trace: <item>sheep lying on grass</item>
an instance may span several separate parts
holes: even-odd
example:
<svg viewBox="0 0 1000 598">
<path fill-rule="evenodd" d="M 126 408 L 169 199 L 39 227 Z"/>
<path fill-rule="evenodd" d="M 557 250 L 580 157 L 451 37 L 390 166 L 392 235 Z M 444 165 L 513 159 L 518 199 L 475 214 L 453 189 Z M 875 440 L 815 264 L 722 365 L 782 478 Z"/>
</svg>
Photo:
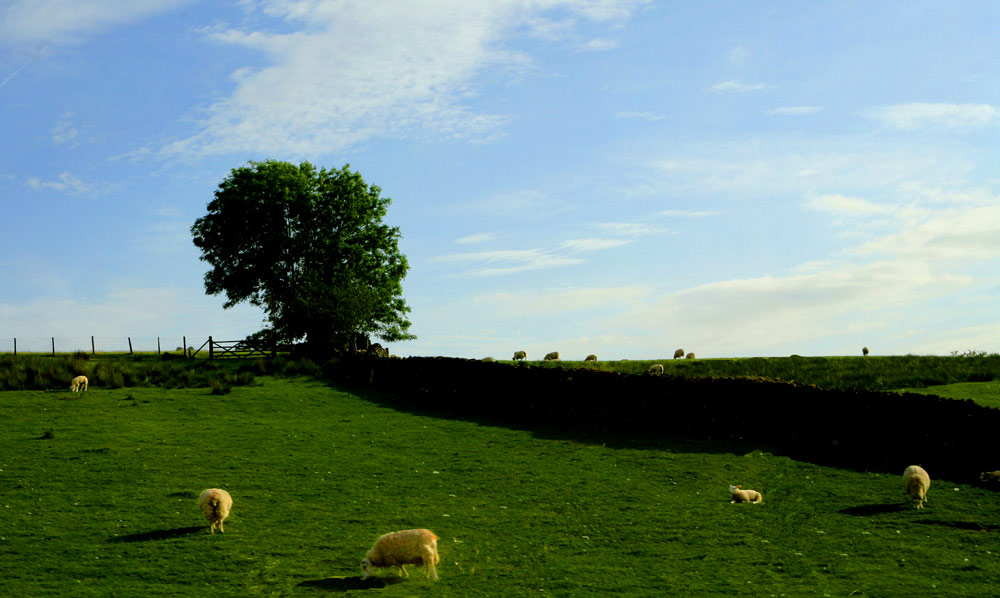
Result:
<svg viewBox="0 0 1000 598">
<path fill-rule="evenodd" d="M 695 353 L 691 352 L 690 352 L 686 354 L 685 359 L 695 359 L 696 357 Z"/>
<path fill-rule="evenodd" d="M 526 352 L 522 350 L 523 351 L 517 351 L 513 354 L 513 358 L 511 358 L 515 361 L 521 360 L 525 360 L 526 358 Z"/>
<path fill-rule="evenodd" d="M 654 364 L 649 367 L 647 373 L 650 375 L 660 375 L 663 373 L 664 369 L 662 364 Z"/>
<path fill-rule="evenodd" d="M 591 354 L 587 356 L 584 361 L 591 361 L 595 362 L 597 361 L 597 357 L 595 354 Z"/>
<path fill-rule="evenodd" d="M 685 353 L 683 349 L 677 349 L 674 353 L 673 358 L 676 359 L 684 357 Z"/>
<path fill-rule="evenodd" d="M 911 465 L 905 469 L 902 480 L 904 488 L 911 497 L 915 508 L 921 509 L 927 501 L 926 494 L 930 485 L 930 479 L 928 474 L 922 467 L 915 465 Z"/>
<path fill-rule="evenodd" d="M 200 496 L 198 502 L 199 506 L 210 524 L 210 530 L 213 535 L 215 526 L 218 525 L 220 532 L 224 534 L 223 521 L 229 516 L 232 505 L 232 499 L 230 495 L 227 491 L 216 488 L 211 488 L 203 491 Z"/>
<path fill-rule="evenodd" d="M 74 377 L 71 381 L 70 390 L 73 392 L 83 391 L 87 391 L 89 382 L 86 376 L 81 375 Z"/>
<path fill-rule="evenodd" d="M 551 352 L 545 355 L 544 359 L 545 361 L 554 360 L 558 361 L 559 359 L 559 352 L 555 351 L 557 352 Z"/>
<path fill-rule="evenodd" d="M 398 567 L 400 576 L 409 576 L 404 567 L 407 563 L 419 566 L 426 566 L 424 577 L 438 579 L 436 565 L 439 561 L 437 546 L 438 537 L 428 529 L 414 529 L 385 534 L 380 537 L 366 554 L 365 558 L 361 561 L 362 579 L 366 579 L 373 574 L 373 569 L 394 566 Z"/>
<path fill-rule="evenodd" d="M 756 504 L 762 503 L 762 494 L 757 491 L 748 489 L 746 490 L 741 489 L 741 484 L 734 485 L 736 486 L 730 485 L 730 490 L 732 497 L 731 503 L 739 503 L 746 502 Z"/>
</svg>

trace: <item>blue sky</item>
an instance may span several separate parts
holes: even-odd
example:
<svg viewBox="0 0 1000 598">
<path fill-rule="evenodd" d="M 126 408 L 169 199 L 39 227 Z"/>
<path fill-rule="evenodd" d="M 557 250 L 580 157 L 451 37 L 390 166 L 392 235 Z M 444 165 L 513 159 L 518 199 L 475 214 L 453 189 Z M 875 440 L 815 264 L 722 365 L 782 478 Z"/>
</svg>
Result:
<svg viewBox="0 0 1000 598">
<path fill-rule="evenodd" d="M 188 231 L 231 168 L 269 158 L 334 167 L 348 163 L 393 200 L 387 221 L 400 228 L 411 270 L 403 284 L 417 340 L 391 346 L 396 354 L 507 358 L 521 348 L 532 358 L 557 349 L 565 359 L 661 358 L 681 347 L 702 357 L 859 354 L 865 344 L 876 354 L 944 354 L 971 349 L 1000 352 L 1000 44 L 994 35 L 1000 7 L 996 2 L 659 2 L 643 0 L 384 0 L 239 0 L 206 4 L 185 0 L 5 0 L 0 8 L 0 344 L 13 337 L 137 337 L 240 338 L 261 328 L 262 313 L 246 306 L 222 310 L 223 297 L 204 295 L 202 263 Z"/>
</svg>

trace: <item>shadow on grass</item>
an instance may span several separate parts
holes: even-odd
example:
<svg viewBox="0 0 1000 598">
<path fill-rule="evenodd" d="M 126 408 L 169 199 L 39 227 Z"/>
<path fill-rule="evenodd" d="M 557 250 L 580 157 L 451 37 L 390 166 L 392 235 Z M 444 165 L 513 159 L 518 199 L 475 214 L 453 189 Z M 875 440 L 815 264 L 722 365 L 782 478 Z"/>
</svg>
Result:
<svg viewBox="0 0 1000 598">
<path fill-rule="evenodd" d="M 894 513 L 902 511 L 906 505 L 899 503 L 890 503 L 888 504 L 878 504 L 862 505 L 846 508 L 839 511 L 842 514 L 856 516 L 870 516 L 890 513 Z"/>
<path fill-rule="evenodd" d="M 201 532 L 205 532 L 205 526 L 194 526 L 187 527 L 136 533 L 107 539 L 109 543 L 138 542 L 162 540 L 170 539 Z"/>
<path fill-rule="evenodd" d="M 402 579 L 392 578 L 385 579 L 374 577 L 370 577 L 367 579 L 363 579 L 359 576 L 353 577 L 335 577 L 318 580 L 309 580 L 298 583 L 295 587 L 308 588 L 332 592 L 345 592 L 354 590 L 375 589 L 381 589 L 393 584 L 399 583 Z"/>
<path fill-rule="evenodd" d="M 973 531 L 990 532 L 1000 532 L 1000 525 L 983 525 L 975 522 L 963 521 L 929 520 L 920 520 L 919 523 L 927 525 L 932 525 Z"/>
</svg>

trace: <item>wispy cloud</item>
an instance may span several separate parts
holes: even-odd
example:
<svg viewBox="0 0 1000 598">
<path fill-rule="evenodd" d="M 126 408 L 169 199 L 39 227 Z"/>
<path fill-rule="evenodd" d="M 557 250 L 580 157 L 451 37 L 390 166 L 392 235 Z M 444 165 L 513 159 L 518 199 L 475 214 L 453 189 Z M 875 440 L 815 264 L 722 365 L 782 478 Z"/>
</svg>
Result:
<svg viewBox="0 0 1000 598">
<path fill-rule="evenodd" d="M 650 112 L 634 112 L 624 111 L 615 113 L 615 119 L 634 119 L 653 122 L 663 120 L 667 117 L 663 115 Z"/>
<path fill-rule="evenodd" d="M 716 93 L 744 93 L 763 90 L 773 88 L 773 85 L 761 83 L 744 83 L 739 81 L 731 80 L 712 85 L 710 90 Z"/>
<path fill-rule="evenodd" d="M 454 241 L 458 244 L 474 244 L 483 243 L 495 239 L 496 235 L 493 233 L 479 233 L 470 235 L 459 238 Z"/>
<path fill-rule="evenodd" d="M 35 190 L 51 190 L 79 195 L 89 194 L 95 191 L 96 187 L 88 183 L 68 172 L 63 172 L 58 176 L 57 180 L 51 181 L 44 181 L 36 177 L 29 178 L 27 182 L 30 187 Z"/>
<path fill-rule="evenodd" d="M 782 107 L 776 108 L 770 111 L 769 114 L 774 115 L 779 115 L 798 116 L 818 113 L 824 109 L 820 106 L 788 106 L 786 107 Z"/>
<path fill-rule="evenodd" d="M 103 0 L 99 2 L 83 2 L 76 0 L 9 0 L 0 11 L 0 45 L 30 44 L 39 42 L 70 43 L 78 42 L 86 36 L 105 30 L 113 26 L 135 22 L 191 2 L 193 0 L 145 0 L 138 2 L 127 0 Z"/>
<path fill-rule="evenodd" d="M 262 68 L 242 68 L 233 74 L 235 91 L 207 108 L 195 134 L 165 145 L 163 153 L 174 158 L 246 152 L 306 155 L 336 151 L 376 138 L 399 138 L 429 136 L 490 142 L 502 136 L 507 115 L 474 109 L 470 101 L 481 93 L 485 72 L 520 73 L 531 64 L 530 56 L 506 49 L 504 38 L 530 31 L 549 14 L 559 14 L 564 27 L 552 27 L 553 31 L 575 30 L 575 20 L 584 19 L 600 23 L 627 18 L 644 0 L 558 0 L 551 2 L 474 2 L 446 0 L 422 4 L 420 10 L 403 1 L 290 2 L 267 0 L 259 3 L 266 13 L 281 20 L 282 33 L 227 28 L 205 32 L 208 38 L 220 44 L 241 46 L 265 54 L 268 65 Z M 606 41 L 592 49 L 606 49 Z"/>
<path fill-rule="evenodd" d="M 523 272 L 576 265 L 585 261 L 581 255 L 620 247 L 630 243 L 628 239 L 579 238 L 561 241 L 553 248 L 512 249 L 448 254 L 432 258 L 433 262 L 462 264 L 472 266 L 460 274 L 468 276 L 497 276 L 515 274 Z"/>
<path fill-rule="evenodd" d="M 911 130 L 929 127 L 937 127 L 951 129 L 976 129 L 992 124 L 1000 120 L 1000 109 L 989 104 L 907 103 L 874 108 L 868 112 L 869 117 L 890 128 L 902 130 Z"/>
</svg>

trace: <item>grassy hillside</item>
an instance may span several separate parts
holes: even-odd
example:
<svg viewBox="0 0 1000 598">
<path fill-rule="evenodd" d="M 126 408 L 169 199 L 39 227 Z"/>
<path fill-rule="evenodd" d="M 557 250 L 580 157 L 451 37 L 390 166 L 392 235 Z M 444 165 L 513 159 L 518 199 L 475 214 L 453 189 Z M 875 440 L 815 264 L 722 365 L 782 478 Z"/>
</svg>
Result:
<svg viewBox="0 0 1000 598">
<path fill-rule="evenodd" d="M 0 393 L 4 425 L 0 440 L 0 576 L 9 595 L 140 596 L 299 596 L 345 589 L 355 583 L 363 553 L 381 532 L 426 526 L 440 535 L 440 582 L 424 581 L 421 569 L 380 591 L 384 596 L 566 596 L 733 595 L 883 596 L 892 595 L 965 596 L 993 594 L 1000 569 L 1000 502 L 995 491 L 934 479 L 927 510 L 909 508 L 897 476 L 826 468 L 768 453 L 766 447 L 714 444 L 692 440 L 646 444 L 637 439 L 597 439 L 500 428 L 398 412 L 312 381 L 265 378 L 225 395 L 211 395 L 208 389 L 97 388 L 86 393 L 18 391 Z M 236 502 L 224 535 L 210 535 L 195 502 L 198 492 L 213 485 L 229 489 Z M 764 505 L 735 505 L 728 502 L 728 483 L 762 490 Z M 380 579 L 396 582 L 394 571 L 381 570 Z"/>
<path fill-rule="evenodd" d="M 895 390 L 901 388 L 917 388 L 954 383 L 991 381 L 1000 373 L 1000 355 L 975 354 L 960 356 L 931 356 L 807 357 L 793 356 L 787 357 L 677 360 L 669 359 L 632 361 L 565 362 L 531 362 L 531 365 L 547 367 L 582 367 L 623 373 L 642 374 L 654 363 L 663 364 L 665 374 L 708 377 L 762 377 L 796 382 L 837 389 Z"/>
</svg>

